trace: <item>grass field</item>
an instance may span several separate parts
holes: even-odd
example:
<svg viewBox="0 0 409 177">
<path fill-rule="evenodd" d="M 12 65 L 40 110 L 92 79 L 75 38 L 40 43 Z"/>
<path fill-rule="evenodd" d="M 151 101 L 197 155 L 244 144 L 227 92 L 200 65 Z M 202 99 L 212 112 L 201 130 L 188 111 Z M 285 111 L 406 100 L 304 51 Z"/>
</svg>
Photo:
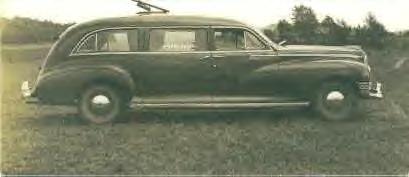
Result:
<svg viewBox="0 0 409 177">
<path fill-rule="evenodd" d="M 60 107 L 40 107 L 33 105 L 27 105 L 22 102 L 19 91 L 21 81 L 35 78 L 37 68 L 49 48 L 45 47 L 24 47 L 14 46 L 3 49 L 2 57 L 3 90 L 1 120 L 1 172 L 7 174 L 408 174 L 409 167 L 409 61 L 400 65 L 395 64 L 409 56 L 409 50 L 370 50 L 369 56 L 377 76 L 385 85 L 386 98 L 381 101 L 364 101 L 361 106 L 365 109 L 365 117 L 356 117 L 353 121 L 337 122 L 328 122 L 320 120 L 301 111 L 193 111 L 181 110 L 165 111 L 153 110 L 133 113 L 131 122 L 112 125 L 86 125 L 77 120 L 75 109 Z"/>
</svg>

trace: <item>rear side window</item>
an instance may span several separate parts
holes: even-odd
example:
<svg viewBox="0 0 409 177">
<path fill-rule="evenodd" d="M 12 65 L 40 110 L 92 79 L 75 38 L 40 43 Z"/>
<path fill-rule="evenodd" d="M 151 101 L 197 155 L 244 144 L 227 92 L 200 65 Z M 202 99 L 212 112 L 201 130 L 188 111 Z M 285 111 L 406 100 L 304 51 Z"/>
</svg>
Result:
<svg viewBox="0 0 409 177">
<path fill-rule="evenodd" d="M 96 39 L 95 34 L 88 36 L 85 41 L 81 44 L 79 50 L 78 48 L 77 53 L 90 53 L 95 52 L 96 46 Z"/>
<path fill-rule="evenodd" d="M 105 52 L 130 51 L 130 49 L 127 31 L 102 31 L 104 32 L 97 33 L 97 51 Z"/>
<path fill-rule="evenodd" d="M 98 32 L 88 36 L 80 45 L 76 53 L 92 53 L 96 52 L 100 53 L 109 52 L 130 52 L 138 50 L 138 29 L 130 29 L 128 30 L 106 30 Z"/>
<path fill-rule="evenodd" d="M 202 51 L 207 50 L 207 33 L 205 29 L 152 29 L 149 34 L 149 51 L 158 51 L 162 52 L 171 51 Z"/>
</svg>

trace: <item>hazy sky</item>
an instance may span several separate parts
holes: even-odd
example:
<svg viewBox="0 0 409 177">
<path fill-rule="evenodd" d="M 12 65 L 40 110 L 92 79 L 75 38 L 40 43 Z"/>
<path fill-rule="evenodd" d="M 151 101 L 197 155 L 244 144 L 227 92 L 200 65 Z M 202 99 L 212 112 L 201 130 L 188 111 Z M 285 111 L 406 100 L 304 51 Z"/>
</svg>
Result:
<svg viewBox="0 0 409 177">
<path fill-rule="evenodd" d="M 272 23 L 276 23 L 280 19 L 289 19 L 291 14 L 291 10 L 294 5 L 303 4 L 312 7 L 317 14 L 319 19 L 322 19 L 325 15 L 329 15 L 337 19 L 345 19 L 349 25 L 356 25 L 362 23 L 368 12 L 372 12 L 389 30 L 396 31 L 409 29 L 409 0 L 239 0 L 144 0 L 146 1 L 169 9 L 174 14 L 190 14 L 197 15 L 218 16 L 236 19 L 257 27 L 262 27 Z M 131 0 L 0 0 L 0 15 L 7 17 L 21 16 L 42 19 L 46 19 L 58 22 L 79 22 L 102 17 L 131 15 L 139 10 Z"/>
</svg>

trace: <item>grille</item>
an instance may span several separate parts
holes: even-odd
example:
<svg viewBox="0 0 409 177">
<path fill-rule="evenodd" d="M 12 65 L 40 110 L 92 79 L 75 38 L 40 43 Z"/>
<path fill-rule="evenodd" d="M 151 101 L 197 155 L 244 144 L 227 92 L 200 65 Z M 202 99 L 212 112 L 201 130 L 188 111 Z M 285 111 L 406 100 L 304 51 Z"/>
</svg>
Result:
<svg viewBox="0 0 409 177">
<path fill-rule="evenodd" d="M 369 82 L 358 82 L 358 86 L 360 90 L 370 90 L 371 86 L 371 83 Z"/>
</svg>

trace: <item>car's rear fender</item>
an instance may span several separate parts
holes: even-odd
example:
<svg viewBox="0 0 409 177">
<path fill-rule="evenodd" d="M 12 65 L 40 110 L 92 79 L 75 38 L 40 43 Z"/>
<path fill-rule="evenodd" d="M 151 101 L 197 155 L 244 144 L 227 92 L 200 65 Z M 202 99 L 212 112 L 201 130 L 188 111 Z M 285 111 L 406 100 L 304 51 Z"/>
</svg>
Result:
<svg viewBox="0 0 409 177">
<path fill-rule="evenodd" d="M 105 65 L 101 66 L 73 66 L 51 70 L 39 76 L 38 82 L 36 86 L 37 96 L 41 101 L 54 104 L 71 104 L 75 102 L 81 92 L 87 87 L 92 84 L 107 84 L 119 89 L 124 96 L 132 96 L 135 86 L 134 82 L 130 74 L 125 70 L 118 66 L 112 65 Z"/>
</svg>

